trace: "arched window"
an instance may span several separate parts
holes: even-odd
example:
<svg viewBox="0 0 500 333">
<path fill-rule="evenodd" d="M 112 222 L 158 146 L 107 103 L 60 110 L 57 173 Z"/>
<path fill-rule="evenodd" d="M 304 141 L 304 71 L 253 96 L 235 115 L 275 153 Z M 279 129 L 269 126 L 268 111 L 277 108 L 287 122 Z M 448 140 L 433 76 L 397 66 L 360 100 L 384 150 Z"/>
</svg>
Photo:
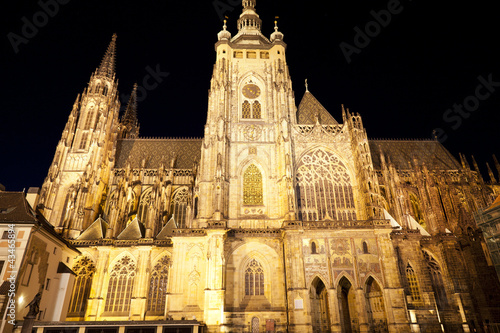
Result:
<svg viewBox="0 0 500 333">
<path fill-rule="evenodd" d="M 305 155 L 300 159 L 297 171 L 297 190 L 299 214 L 299 218 L 305 221 L 328 220 L 356 220 L 356 215 L 352 187 L 350 177 L 345 166 L 336 156 L 321 149 L 317 149 L 314 151 Z"/>
<path fill-rule="evenodd" d="M 421 301 L 421 298 L 420 291 L 416 275 L 411 265 L 408 263 L 406 270 L 406 275 L 408 283 L 409 290 L 412 297 L 413 301 Z"/>
<path fill-rule="evenodd" d="M 448 303 L 443 280 L 442 273 L 441 269 L 437 261 L 426 251 L 422 251 L 425 260 L 426 260 L 431 278 L 431 283 L 433 290 L 435 294 L 436 302 L 439 309 L 446 307 Z"/>
<path fill-rule="evenodd" d="M 175 221 L 176 221 L 179 228 L 186 228 L 186 213 L 188 202 L 189 196 L 188 187 L 182 187 L 175 192 L 171 201 L 171 211 L 174 216 Z"/>
<path fill-rule="evenodd" d="M 245 271 L 245 295 L 252 296 L 264 295 L 264 272 L 261 264 L 257 260 L 253 259 L 247 264 Z"/>
<path fill-rule="evenodd" d="M 107 85 L 104 85 L 103 90 L 103 95 L 106 96 L 107 96 L 108 90 L 108 89 Z"/>
<path fill-rule="evenodd" d="M 254 101 L 253 105 L 252 106 L 252 118 L 256 119 L 260 119 L 261 117 L 261 105 L 258 101 Z"/>
<path fill-rule="evenodd" d="M 130 303 L 136 272 L 136 266 L 134 261 L 129 256 L 125 256 L 116 263 L 115 264 L 110 274 L 109 283 L 104 311 L 109 312 L 128 314 L 130 307 Z"/>
<path fill-rule="evenodd" d="M 248 119 L 251 118 L 251 106 L 249 102 L 248 101 L 244 101 L 242 105 L 242 118 Z"/>
<path fill-rule="evenodd" d="M 88 110 L 87 117 L 84 126 L 83 130 L 88 130 L 90 129 L 94 114 L 94 110 L 93 107 L 90 107 Z"/>
<path fill-rule="evenodd" d="M 263 205 L 263 190 L 262 175 L 258 168 L 252 163 L 245 171 L 243 177 L 243 205 Z"/>
<path fill-rule="evenodd" d="M 242 104 L 242 118 L 247 119 L 261 119 L 262 117 L 262 109 L 261 105 L 259 101 L 254 101 L 251 105 L 249 101 L 244 101 Z"/>
<path fill-rule="evenodd" d="M 149 295 L 148 296 L 147 311 L 158 312 L 164 313 L 165 308 L 166 297 L 167 291 L 168 274 L 169 272 L 170 260 L 168 256 L 165 256 L 155 265 L 151 274 L 150 283 Z"/>
<path fill-rule="evenodd" d="M 313 242 L 311 242 L 311 253 L 313 254 L 317 254 L 317 249 L 316 244 L 313 240 Z"/>
<path fill-rule="evenodd" d="M 363 252 L 364 254 L 368 254 L 369 253 L 368 248 L 368 246 L 366 242 L 364 240 L 362 244 L 363 248 Z"/>
<path fill-rule="evenodd" d="M 68 316 L 84 316 L 85 314 L 87 300 L 90 293 L 93 275 L 95 271 L 95 267 L 91 259 L 87 257 L 85 257 L 77 261 L 73 268 L 73 270 L 77 276 L 73 287 L 72 298 L 71 298 L 68 312 Z"/>
<path fill-rule="evenodd" d="M 137 215 L 140 222 L 145 223 L 148 217 L 148 213 L 151 202 L 151 189 L 149 189 L 144 192 L 141 196 L 139 204 L 138 213 Z"/>
</svg>

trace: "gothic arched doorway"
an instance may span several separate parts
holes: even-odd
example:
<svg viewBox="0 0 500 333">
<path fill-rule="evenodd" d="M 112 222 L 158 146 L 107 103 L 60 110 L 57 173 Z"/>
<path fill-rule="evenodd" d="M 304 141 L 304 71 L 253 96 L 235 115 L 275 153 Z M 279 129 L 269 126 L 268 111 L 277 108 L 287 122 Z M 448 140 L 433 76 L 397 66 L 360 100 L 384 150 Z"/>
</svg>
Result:
<svg viewBox="0 0 500 333">
<path fill-rule="evenodd" d="M 359 331 L 358 326 L 358 318 L 356 306 L 356 297 L 354 289 L 351 283 L 347 278 L 344 277 L 339 281 L 338 292 L 340 312 L 340 317 L 342 332 L 348 333 L 357 332 Z"/>
<path fill-rule="evenodd" d="M 367 304 L 368 314 L 369 319 L 370 331 L 377 333 L 388 332 L 386 314 L 385 309 L 385 305 L 383 295 L 383 291 L 377 282 L 371 277 L 369 277 L 366 284 L 366 291 L 365 295 Z"/>
<path fill-rule="evenodd" d="M 312 321 L 313 333 L 322 332 L 330 332 L 330 323 L 328 301 L 327 289 L 324 283 L 320 278 L 316 277 L 313 281 L 310 288 L 311 317 Z"/>
</svg>

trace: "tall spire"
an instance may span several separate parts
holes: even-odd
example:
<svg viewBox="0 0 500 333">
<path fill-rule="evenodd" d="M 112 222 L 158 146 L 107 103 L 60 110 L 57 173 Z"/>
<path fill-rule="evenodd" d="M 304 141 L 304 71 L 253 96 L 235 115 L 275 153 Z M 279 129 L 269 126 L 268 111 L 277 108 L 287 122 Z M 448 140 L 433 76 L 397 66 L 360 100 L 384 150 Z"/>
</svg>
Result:
<svg viewBox="0 0 500 333">
<path fill-rule="evenodd" d="M 237 22 L 238 28 L 239 31 L 243 30 L 244 31 L 256 31 L 260 32 L 262 21 L 259 17 L 255 10 L 256 4 L 256 0 L 242 0 L 243 7 L 243 11 L 239 18 Z"/>
<path fill-rule="evenodd" d="M 110 78 L 113 78 L 115 73 L 116 46 L 116 41 L 117 35 L 113 33 L 112 39 L 103 58 L 99 67 L 97 70 L 97 74 Z"/>
</svg>

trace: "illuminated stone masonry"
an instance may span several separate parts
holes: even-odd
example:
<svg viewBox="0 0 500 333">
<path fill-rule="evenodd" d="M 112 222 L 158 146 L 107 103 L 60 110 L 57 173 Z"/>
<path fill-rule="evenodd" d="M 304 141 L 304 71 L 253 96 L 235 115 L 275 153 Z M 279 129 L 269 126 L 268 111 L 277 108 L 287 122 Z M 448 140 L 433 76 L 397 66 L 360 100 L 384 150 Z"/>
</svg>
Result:
<svg viewBox="0 0 500 333">
<path fill-rule="evenodd" d="M 76 101 L 38 199 L 38 208 L 57 230 L 82 252 L 73 265 L 75 274 L 66 321 L 49 324 L 53 327 L 68 327 L 70 321 L 82 327 L 91 322 L 114 329 L 142 321 L 153 327 L 185 327 L 194 331 L 217 332 L 438 332 L 470 332 L 500 323 L 500 287 L 493 268 L 486 259 L 484 241 L 471 216 L 480 207 L 487 207 L 500 193 L 500 186 L 495 180 L 487 184 L 462 156 L 460 163 L 436 140 L 369 140 L 360 115 L 342 107 L 339 123 L 307 89 L 297 108 L 286 58 L 286 44 L 278 26 L 268 39 L 261 32 L 261 21 L 255 10 L 255 0 L 244 0 L 235 37 L 224 26 L 215 45 L 216 59 L 210 84 L 206 125 L 201 139 L 140 139 L 134 89 L 125 116 L 118 117 L 119 104 L 114 67 L 116 36 L 112 41 L 99 68 L 93 73 L 88 87 Z M 105 105 L 97 114 L 97 105 Z"/>
</svg>

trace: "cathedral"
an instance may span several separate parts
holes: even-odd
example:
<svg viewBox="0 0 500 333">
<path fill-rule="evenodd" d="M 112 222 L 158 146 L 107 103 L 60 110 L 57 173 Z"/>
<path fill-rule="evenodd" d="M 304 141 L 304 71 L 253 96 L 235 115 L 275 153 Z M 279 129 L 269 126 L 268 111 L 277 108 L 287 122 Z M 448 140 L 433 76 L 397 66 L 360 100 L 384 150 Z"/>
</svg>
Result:
<svg viewBox="0 0 500 333">
<path fill-rule="evenodd" d="M 286 43 L 276 24 L 270 37 L 263 36 L 255 0 L 244 0 L 234 37 L 224 24 L 215 46 L 216 58 L 210 83 L 206 123 L 202 139 L 150 139 L 140 138 L 135 87 L 123 114 L 119 115 L 120 105 L 115 67 L 116 34 L 112 39 L 99 66 L 91 76 L 88 85 L 75 100 L 35 207 L 64 239 L 81 252 L 71 264 L 75 275 L 64 321 L 50 323 L 54 327 L 80 327 L 73 332 L 92 332 L 92 326 L 106 328 L 105 332 L 139 332 L 127 329 L 138 323 L 146 328 L 143 332 L 496 332 L 500 324 L 500 286 L 481 233 L 474 220 L 476 210 L 490 206 L 500 194 L 500 186 L 490 168 L 490 180 L 483 179 L 475 162 L 461 156 L 457 159 L 437 140 L 369 140 L 361 116 L 342 106 L 341 119 L 335 119 L 308 90 L 296 104 L 286 57 Z M 498 161 L 494 169 L 500 174 Z"/>
</svg>

